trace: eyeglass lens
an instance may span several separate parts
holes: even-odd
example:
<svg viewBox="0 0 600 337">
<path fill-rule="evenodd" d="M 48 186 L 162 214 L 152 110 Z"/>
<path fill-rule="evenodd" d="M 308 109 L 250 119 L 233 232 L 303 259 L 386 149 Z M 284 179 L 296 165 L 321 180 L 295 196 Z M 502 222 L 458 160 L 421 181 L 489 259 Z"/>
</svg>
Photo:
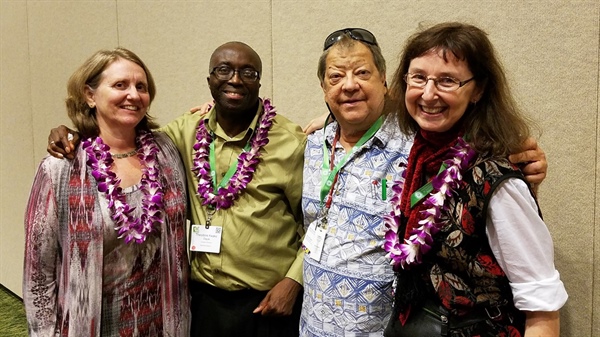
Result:
<svg viewBox="0 0 600 337">
<path fill-rule="evenodd" d="M 407 73 L 404 77 L 406 83 L 413 87 L 424 88 L 430 80 L 433 81 L 435 86 L 438 90 L 447 92 L 454 91 L 458 89 L 473 80 L 476 77 L 473 77 L 467 80 L 463 81 L 449 77 L 431 78 L 423 75 Z"/>
<path fill-rule="evenodd" d="M 259 77 L 259 72 L 251 68 L 238 69 L 234 69 L 228 66 L 220 66 L 214 68 L 212 72 L 218 79 L 223 80 L 230 80 L 235 74 L 237 72 L 241 79 L 245 81 L 256 81 Z"/>
</svg>

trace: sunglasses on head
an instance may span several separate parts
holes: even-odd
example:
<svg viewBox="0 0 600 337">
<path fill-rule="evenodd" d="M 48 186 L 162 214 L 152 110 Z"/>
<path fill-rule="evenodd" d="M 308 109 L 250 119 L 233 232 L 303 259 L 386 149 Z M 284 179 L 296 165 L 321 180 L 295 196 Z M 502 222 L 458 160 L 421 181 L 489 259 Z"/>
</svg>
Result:
<svg viewBox="0 0 600 337">
<path fill-rule="evenodd" d="M 323 51 L 328 49 L 337 42 L 345 35 L 347 35 L 353 39 L 369 44 L 379 46 L 375 37 L 372 33 L 365 29 L 359 28 L 346 28 L 344 29 L 338 30 L 332 33 L 325 39 Z"/>
</svg>

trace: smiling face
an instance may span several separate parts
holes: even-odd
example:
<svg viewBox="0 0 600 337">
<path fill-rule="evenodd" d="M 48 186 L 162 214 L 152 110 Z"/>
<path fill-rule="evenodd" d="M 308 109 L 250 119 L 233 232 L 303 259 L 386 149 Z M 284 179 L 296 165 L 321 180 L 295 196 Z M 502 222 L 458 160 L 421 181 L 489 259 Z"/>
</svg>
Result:
<svg viewBox="0 0 600 337">
<path fill-rule="evenodd" d="M 405 98 L 406 109 L 422 130 L 437 132 L 445 132 L 451 128 L 463 117 L 470 103 L 478 101 L 481 96 L 482 91 L 475 80 L 468 83 L 453 92 L 441 92 L 436 87 L 434 81 L 429 80 L 424 88 L 407 86 Z M 447 53 L 445 61 L 441 51 L 434 50 L 411 60 L 408 71 L 412 74 L 419 74 L 429 78 L 451 77 L 460 81 L 464 81 L 473 77 L 466 61 L 457 59 L 451 52 Z"/>
<path fill-rule="evenodd" d="M 247 111 L 256 109 L 256 105 L 258 101 L 260 84 L 260 78 L 254 82 L 250 81 L 243 81 L 240 76 L 239 72 L 235 72 L 232 78 L 228 80 L 220 80 L 213 74 L 207 78 L 211 93 L 214 100 L 220 111 L 230 113 L 242 113 Z M 262 64 L 260 58 L 256 52 L 248 46 L 242 43 L 231 42 L 223 45 L 216 50 L 211 57 L 210 66 L 211 71 L 216 67 L 225 65 L 235 70 L 240 70 L 248 68 L 255 70 L 262 74 Z"/>
<path fill-rule="evenodd" d="M 384 98 L 387 91 L 385 84 L 385 74 L 380 74 L 375 65 L 372 53 L 363 43 L 357 42 L 349 46 L 333 45 L 326 58 L 325 74 L 322 83 L 325 99 L 339 124 L 343 132 L 351 132 L 364 133 L 378 119 L 382 112 L 384 104 Z"/>
<path fill-rule="evenodd" d="M 116 61 L 107 66 L 102 73 L 100 82 L 96 88 L 86 87 L 86 100 L 89 105 L 95 106 L 98 125 L 102 135 L 102 130 L 115 129 L 134 130 L 136 125 L 143 119 L 148 109 L 150 101 L 150 95 L 148 92 L 148 83 L 145 71 L 140 66 L 133 62 L 122 59 L 117 59 Z"/>
</svg>

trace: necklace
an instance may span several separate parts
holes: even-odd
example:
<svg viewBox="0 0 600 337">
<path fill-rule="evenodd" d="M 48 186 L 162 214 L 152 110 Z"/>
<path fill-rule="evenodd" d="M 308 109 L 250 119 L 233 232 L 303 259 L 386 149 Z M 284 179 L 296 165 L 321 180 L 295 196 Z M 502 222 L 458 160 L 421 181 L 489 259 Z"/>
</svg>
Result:
<svg viewBox="0 0 600 337">
<path fill-rule="evenodd" d="M 452 197 L 462 180 L 462 174 L 468 167 L 470 161 L 475 157 L 476 153 L 463 139 L 459 137 L 456 145 L 448 151 L 449 158 L 443 162 L 447 167 L 431 180 L 433 189 L 427 198 L 423 202 L 426 209 L 420 213 L 419 227 L 411 229 L 409 238 L 400 243 L 400 236 L 398 232 L 402 216 L 400 204 L 400 200 L 404 184 L 404 179 L 395 183 L 392 188 L 394 194 L 391 200 L 392 210 L 389 215 L 384 216 L 384 222 L 386 227 L 384 249 L 388 252 L 387 256 L 396 270 L 397 266 L 403 269 L 409 265 L 421 264 L 421 256 L 429 251 L 433 242 L 432 236 L 441 230 L 448 220 L 442 217 L 442 213 L 447 210 L 446 201 L 447 197 Z M 405 178 L 405 170 L 402 177 Z"/>
<path fill-rule="evenodd" d="M 231 207 L 233 203 L 244 190 L 252 179 L 256 168 L 259 162 L 260 150 L 269 142 L 268 133 L 273 123 L 276 113 L 276 109 L 271 104 L 270 100 L 265 98 L 262 102 L 263 103 L 264 111 L 259 120 L 258 126 L 248 143 L 251 147 L 246 151 L 245 149 L 238 157 L 237 168 L 225 186 L 219 187 L 214 187 L 214 182 L 213 178 L 216 174 L 209 161 L 210 149 L 210 145 L 213 140 L 214 134 L 208 131 L 204 120 L 201 120 L 197 128 L 196 137 L 197 141 L 194 145 L 194 155 L 192 171 L 195 172 L 198 179 L 198 185 L 197 190 L 198 194 L 203 200 L 202 204 L 209 206 L 212 210 L 225 209 Z"/>
<path fill-rule="evenodd" d="M 136 209 L 128 204 L 120 186 L 120 180 L 110 169 L 113 162 L 113 155 L 109 152 L 110 148 L 99 136 L 92 140 L 88 139 L 83 140 L 82 146 L 88 155 L 87 165 L 92 169 L 92 174 L 97 183 L 99 192 L 105 193 L 111 217 L 115 223 L 115 229 L 118 233 L 118 238 L 124 238 L 125 244 L 133 241 L 140 243 L 144 242 L 148 234 L 159 229 L 160 224 L 163 223 L 163 206 L 162 202 L 163 194 L 162 187 L 159 181 L 159 166 L 157 162 L 158 149 L 151 132 L 142 132 L 136 137 L 136 142 L 139 146 L 138 156 L 142 165 L 142 176 L 140 184 L 144 196 L 142 202 L 142 214 L 139 218 L 135 218 L 130 214 Z"/>
<path fill-rule="evenodd" d="M 123 154 L 118 154 L 110 153 L 113 159 L 121 159 L 130 157 L 136 154 L 137 154 L 138 150 L 137 148 Z"/>
</svg>

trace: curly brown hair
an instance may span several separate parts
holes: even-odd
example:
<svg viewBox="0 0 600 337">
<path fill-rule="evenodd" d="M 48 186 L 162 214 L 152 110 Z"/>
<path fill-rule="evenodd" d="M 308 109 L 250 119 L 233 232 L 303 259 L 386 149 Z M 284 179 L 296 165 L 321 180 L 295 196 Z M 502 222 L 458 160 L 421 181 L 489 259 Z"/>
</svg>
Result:
<svg viewBox="0 0 600 337">
<path fill-rule="evenodd" d="M 414 134 L 420 127 L 407 111 L 405 100 L 407 85 L 404 79 L 412 60 L 431 51 L 441 52 L 445 60 L 449 52 L 458 59 L 466 62 L 475 79 L 476 83 L 483 91 L 479 101 L 469 107 L 462 118 L 466 139 L 478 152 L 501 156 L 520 152 L 524 141 L 531 134 L 530 125 L 532 121 L 526 117 L 518 107 L 509 87 L 504 70 L 492 44 L 483 30 L 472 25 L 456 22 L 448 22 L 435 25 L 414 34 L 408 39 L 400 56 L 400 63 L 393 76 L 390 88 L 390 108 L 398 114 L 400 128 L 407 134 Z"/>
</svg>

